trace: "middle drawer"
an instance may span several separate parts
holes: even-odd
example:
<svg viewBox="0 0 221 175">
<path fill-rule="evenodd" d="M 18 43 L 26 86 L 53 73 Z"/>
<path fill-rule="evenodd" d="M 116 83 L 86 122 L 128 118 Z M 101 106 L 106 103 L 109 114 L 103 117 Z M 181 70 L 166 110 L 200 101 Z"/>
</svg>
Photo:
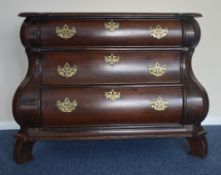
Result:
<svg viewBox="0 0 221 175">
<path fill-rule="evenodd" d="M 43 53 L 42 66 L 42 84 L 47 85 L 62 85 L 85 84 L 110 84 L 151 83 L 180 83 L 180 51 L 71 51 L 69 52 L 47 52 Z"/>
</svg>

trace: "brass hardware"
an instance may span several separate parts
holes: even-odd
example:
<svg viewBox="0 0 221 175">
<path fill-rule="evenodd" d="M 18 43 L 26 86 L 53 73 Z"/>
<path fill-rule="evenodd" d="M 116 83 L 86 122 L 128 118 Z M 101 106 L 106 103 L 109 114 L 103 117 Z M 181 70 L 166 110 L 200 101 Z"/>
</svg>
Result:
<svg viewBox="0 0 221 175">
<path fill-rule="evenodd" d="M 56 28 L 56 32 L 57 36 L 66 40 L 71 38 L 72 37 L 76 34 L 76 29 L 73 25 L 72 28 L 68 28 L 70 27 L 66 24 L 61 28 L 57 26 Z"/>
<path fill-rule="evenodd" d="M 119 62 L 120 58 L 119 56 L 114 56 L 116 55 L 112 54 L 108 56 L 105 56 L 104 61 L 109 64 L 112 65 L 113 65 Z"/>
<path fill-rule="evenodd" d="M 111 31 L 112 32 L 118 29 L 119 29 L 120 25 L 119 22 L 115 22 L 112 20 L 108 22 L 105 22 L 104 25 L 105 29 Z"/>
<path fill-rule="evenodd" d="M 153 75 L 157 77 L 159 77 L 165 74 L 167 69 L 166 66 L 166 65 L 161 66 L 158 62 L 152 67 L 149 67 L 149 72 Z"/>
<path fill-rule="evenodd" d="M 75 65 L 72 66 L 72 68 L 69 64 L 69 63 L 66 62 L 64 66 L 63 67 L 59 65 L 57 68 L 57 71 L 60 76 L 67 78 L 71 77 L 76 74 L 77 70 L 77 66 Z"/>
<path fill-rule="evenodd" d="M 63 112 L 67 112 L 66 113 L 74 111 L 77 106 L 77 101 L 75 100 L 71 101 L 67 96 L 64 100 L 64 101 L 57 100 L 57 103 L 56 104 L 59 110 Z"/>
<path fill-rule="evenodd" d="M 151 26 L 150 31 L 150 35 L 154 37 L 155 38 L 160 39 L 166 37 L 166 36 L 168 33 L 168 28 L 166 27 L 163 29 L 158 23 L 158 26 L 157 24 L 155 28 L 152 28 Z"/>
<path fill-rule="evenodd" d="M 167 109 L 168 108 L 168 104 L 169 104 L 167 100 L 162 99 L 162 98 L 160 95 L 158 98 L 151 102 L 151 107 L 157 111 L 163 111 Z"/>
<path fill-rule="evenodd" d="M 107 100 L 114 101 L 118 100 L 120 97 L 120 92 L 115 92 L 113 88 L 111 91 L 107 92 L 105 92 L 105 97 Z"/>
</svg>

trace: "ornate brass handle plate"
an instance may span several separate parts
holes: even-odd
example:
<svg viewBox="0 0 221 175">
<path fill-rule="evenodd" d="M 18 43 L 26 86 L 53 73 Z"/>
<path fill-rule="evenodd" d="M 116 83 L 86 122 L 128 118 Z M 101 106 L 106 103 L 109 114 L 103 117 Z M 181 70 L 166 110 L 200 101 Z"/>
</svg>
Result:
<svg viewBox="0 0 221 175">
<path fill-rule="evenodd" d="M 114 22 L 112 19 L 111 21 L 105 22 L 104 25 L 105 29 L 109 31 L 113 32 L 118 29 L 120 28 L 120 26 L 119 22 Z"/>
<path fill-rule="evenodd" d="M 150 103 L 152 108 L 157 111 L 163 111 L 167 109 L 168 107 L 169 102 L 166 100 L 164 100 L 160 95 L 158 98 L 154 100 Z"/>
<path fill-rule="evenodd" d="M 158 62 L 152 67 L 149 67 L 149 70 L 150 74 L 151 74 L 157 77 L 163 76 L 166 72 L 167 68 L 166 69 L 166 65 L 161 66 Z"/>
<path fill-rule="evenodd" d="M 115 101 L 119 99 L 120 99 L 120 92 L 113 91 L 115 90 L 113 88 L 111 91 L 107 92 L 105 92 L 105 97 L 106 99 L 111 101 Z"/>
<path fill-rule="evenodd" d="M 71 38 L 77 33 L 76 30 L 75 26 L 72 26 L 72 28 L 70 27 L 66 24 L 61 28 L 57 26 L 56 28 L 56 32 L 57 36 L 66 40 Z"/>
<path fill-rule="evenodd" d="M 158 24 L 155 28 L 151 27 L 150 27 L 149 31 L 151 36 L 158 39 L 158 40 L 167 36 L 168 32 L 168 28 L 167 27 L 163 28 Z"/>
<path fill-rule="evenodd" d="M 71 112 L 75 110 L 77 106 L 77 101 L 75 100 L 71 101 L 67 96 L 64 100 L 64 101 L 57 100 L 56 106 L 57 106 L 60 111 L 67 113 Z"/>
<path fill-rule="evenodd" d="M 112 54 L 108 56 L 105 56 L 104 61 L 109 64 L 112 65 L 113 65 L 119 62 L 120 58 L 119 56 L 114 56 L 116 55 Z"/>
<path fill-rule="evenodd" d="M 77 67 L 78 66 L 74 65 L 71 67 L 69 63 L 67 61 L 63 67 L 59 65 L 57 68 L 57 71 L 60 76 L 67 78 L 71 77 L 75 75 L 77 71 Z"/>
</svg>

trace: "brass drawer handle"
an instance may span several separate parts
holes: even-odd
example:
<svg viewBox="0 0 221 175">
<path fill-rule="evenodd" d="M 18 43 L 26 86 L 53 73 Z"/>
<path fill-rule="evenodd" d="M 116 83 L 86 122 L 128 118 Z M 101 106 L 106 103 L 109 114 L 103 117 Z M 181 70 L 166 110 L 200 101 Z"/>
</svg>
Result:
<svg viewBox="0 0 221 175">
<path fill-rule="evenodd" d="M 156 28 L 150 27 L 149 31 L 151 36 L 158 39 L 158 40 L 167 36 L 168 32 L 168 28 L 167 27 L 163 28 L 159 25 L 159 24 L 154 27 Z"/>
<path fill-rule="evenodd" d="M 77 67 L 78 66 L 74 65 L 71 67 L 69 63 L 66 62 L 64 66 L 63 67 L 59 65 L 57 68 L 57 71 L 60 76 L 67 78 L 71 77 L 75 75 L 77 71 Z"/>
<path fill-rule="evenodd" d="M 163 111 L 167 109 L 168 107 L 169 102 L 166 100 L 164 100 L 160 95 L 158 98 L 154 100 L 150 103 L 152 108 L 157 111 Z"/>
<path fill-rule="evenodd" d="M 64 101 L 57 100 L 56 106 L 57 106 L 60 111 L 67 113 L 71 112 L 75 110 L 77 106 L 77 101 L 75 100 L 71 101 L 67 96 L 64 100 Z"/>
<path fill-rule="evenodd" d="M 105 56 L 104 61 L 109 64 L 112 65 L 113 65 L 119 62 L 120 58 L 119 56 L 114 56 L 116 55 L 112 54 L 108 56 Z"/>
<path fill-rule="evenodd" d="M 108 100 L 112 101 L 112 102 L 117 100 L 120 99 L 120 92 L 113 91 L 115 90 L 113 88 L 111 91 L 107 92 L 105 92 L 105 98 Z"/>
<path fill-rule="evenodd" d="M 158 62 L 156 63 L 155 64 L 153 67 L 149 67 L 149 70 L 150 74 L 151 74 L 157 77 L 163 76 L 166 72 L 167 68 L 166 69 L 166 65 L 161 66 Z"/>
<path fill-rule="evenodd" d="M 73 27 L 71 28 L 66 24 L 61 28 L 57 26 L 56 28 L 56 32 L 57 36 L 66 40 L 71 38 L 77 33 L 76 30 L 75 26 L 71 26 Z"/>
<path fill-rule="evenodd" d="M 105 29 L 109 31 L 113 32 L 118 29 L 120 28 L 120 26 L 119 22 L 114 22 L 112 19 L 111 21 L 105 22 L 104 25 Z"/>
</svg>

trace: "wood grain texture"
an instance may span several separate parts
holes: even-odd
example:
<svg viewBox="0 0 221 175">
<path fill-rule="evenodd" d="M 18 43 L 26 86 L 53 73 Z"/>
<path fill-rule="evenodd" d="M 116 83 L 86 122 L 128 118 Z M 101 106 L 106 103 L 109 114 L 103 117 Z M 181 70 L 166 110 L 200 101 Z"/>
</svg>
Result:
<svg viewBox="0 0 221 175">
<path fill-rule="evenodd" d="M 16 163 L 21 164 L 25 163 L 33 159 L 32 153 L 32 149 L 34 144 L 34 141 L 28 141 L 16 140 L 16 142 L 14 148 L 14 158 L 16 162 Z"/>
<path fill-rule="evenodd" d="M 111 124 L 129 124 L 134 123 L 138 124 L 145 123 L 180 123 L 182 114 L 183 107 L 182 98 L 182 93 L 181 88 L 172 87 L 170 88 L 114 88 L 115 92 L 120 92 L 120 99 L 113 101 L 107 100 L 105 97 L 105 92 L 111 91 L 111 88 L 79 88 L 51 89 L 43 89 L 41 94 L 42 104 L 42 108 L 43 126 L 55 126 L 60 127 L 79 125 L 88 125 Z M 78 105 L 74 111 L 66 113 L 62 112 L 57 108 L 56 103 L 58 99 L 63 101 L 67 97 L 73 100 L 73 99 L 77 101 Z M 159 96 L 168 101 L 168 108 L 163 111 L 157 111 L 151 107 L 151 102 L 157 99 Z"/>
<path fill-rule="evenodd" d="M 65 51 L 57 52 L 49 52 L 43 53 L 42 66 L 42 84 L 47 85 L 63 85 L 86 84 L 123 84 L 128 83 L 132 84 L 153 83 L 181 83 L 180 74 L 180 56 L 181 52 L 177 51 L 120 51 L 112 50 L 110 51 L 87 51 L 63 52 Z M 66 65 L 64 64 L 69 62 L 70 66 L 76 65 L 77 71 L 75 75 L 71 77 L 67 78 L 60 76 L 57 72 L 57 67 Z M 159 63 L 161 67 L 164 66 L 166 67 L 166 71 L 164 75 L 157 77 L 151 74 L 149 70 L 150 67 L 154 67 L 156 63 Z M 111 65 L 105 62 L 105 56 L 109 56 L 112 55 L 119 57 L 119 61 L 115 64 Z"/>
<path fill-rule="evenodd" d="M 190 145 L 190 152 L 196 156 L 203 157 L 207 155 L 207 144 L 204 130 L 201 125 L 207 114 L 209 105 L 208 95 L 203 87 L 194 76 L 191 63 L 193 52 L 200 39 L 200 28 L 195 18 L 201 15 L 194 13 L 190 14 L 128 13 L 104 13 L 100 14 L 96 13 L 23 13 L 19 15 L 26 17 L 22 25 L 20 34 L 22 43 L 25 47 L 29 62 L 28 72 L 24 80 L 18 88 L 13 99 L 13 114 L 16 122 L 22 127 L 16 136 L 16 142 L 14 150 L 14 158 L 17 163 L 23 163 L 32 159 L 31 152 L 34 141 L 42 140 L 103 139 L 119 139 L 161 137 L 186 137 Z M 65 25 L 75 26 L 77 32 L 71 39 L 63 39 L 58 37 L 55 30 L 57 26 L 61 27 Z M 76 109 L 69 113 L 62 112 L 58 109 L 57 100 L 63 101 L 66 97 L 77 102 Z M 64 66 L 65 62 L 77 66 L 77 71 L 74 76 L 67 78 L 60 76 L 57 70 L 58 66 Z M 159 24 L 162 28 L 167 27 L 168 33 L 165 37 L 158 39 L 150 36 L 150 28 Z M 162 111 L 155 111 L 150 103 L 158 97 L 168 100 L 168 107 Z M 154 76 L 148 72 L 149 67 L 157 63 L 166 67 L 166 73 L 158 77 Z M 120 26 L 118 30 L 111 32 L 105 29 L 104 23 L 111 20 L 119 22 Z M 113 89 L 121 94 L 117 101 L 110 101 L 103 95 Z M 112 54 L 120 57 L 119 62 L 111 66 L 104 61 L 104 57 Z"/>
<path fill-rule="evenodd" d="M 208 147 L 207 140 L 205 136 L 201 136 L 197 138 L 187 138 L 187 140 L 189 144 L 190 149 L 189 153 L 192 155 L 197 156 L 203 158 L 207 156 L 208 152 Z"/>
<path fill-rule="evenodd" d="M 119 19 L 114 19 L 114 21 L 118 22 L 120 26 L 117 30 L 113 32 L 105 29 L 104 23 L 110 21 L 109 19 L 105 20 L 74 20 L 64 19 L 60 20 L 56 19 L 56 20 L 51 19 L 49 20 L 45 20 L 41 22 L 41 45 L 44 46 L 74 45 L 77 46 L 92 46 L 96 45 L 101 46 L 107 45 L 112 46 L 117 46 L 144 45 L 152 45 L 150 46 L 159 45 L 164 45 L 177 46 L 181 45 L 182 34 L 181 23 L 179 20 L 143 20 L 131 20 L 131 21 Z M 75 26 L 77 33 L 71 38 L 67 40 L 57 37 L 55 30 L 57 26 L 62 27 L 66 24 L 69 26 Z M 155 28 L 159 23 L 164 29 L 165 27 L 169 29 L 168 36 L 161 40 L 154 38 L 150 35 L 150 27 Z M 127 42 L 124 41 L 127 40 Z"/>
</svg>

